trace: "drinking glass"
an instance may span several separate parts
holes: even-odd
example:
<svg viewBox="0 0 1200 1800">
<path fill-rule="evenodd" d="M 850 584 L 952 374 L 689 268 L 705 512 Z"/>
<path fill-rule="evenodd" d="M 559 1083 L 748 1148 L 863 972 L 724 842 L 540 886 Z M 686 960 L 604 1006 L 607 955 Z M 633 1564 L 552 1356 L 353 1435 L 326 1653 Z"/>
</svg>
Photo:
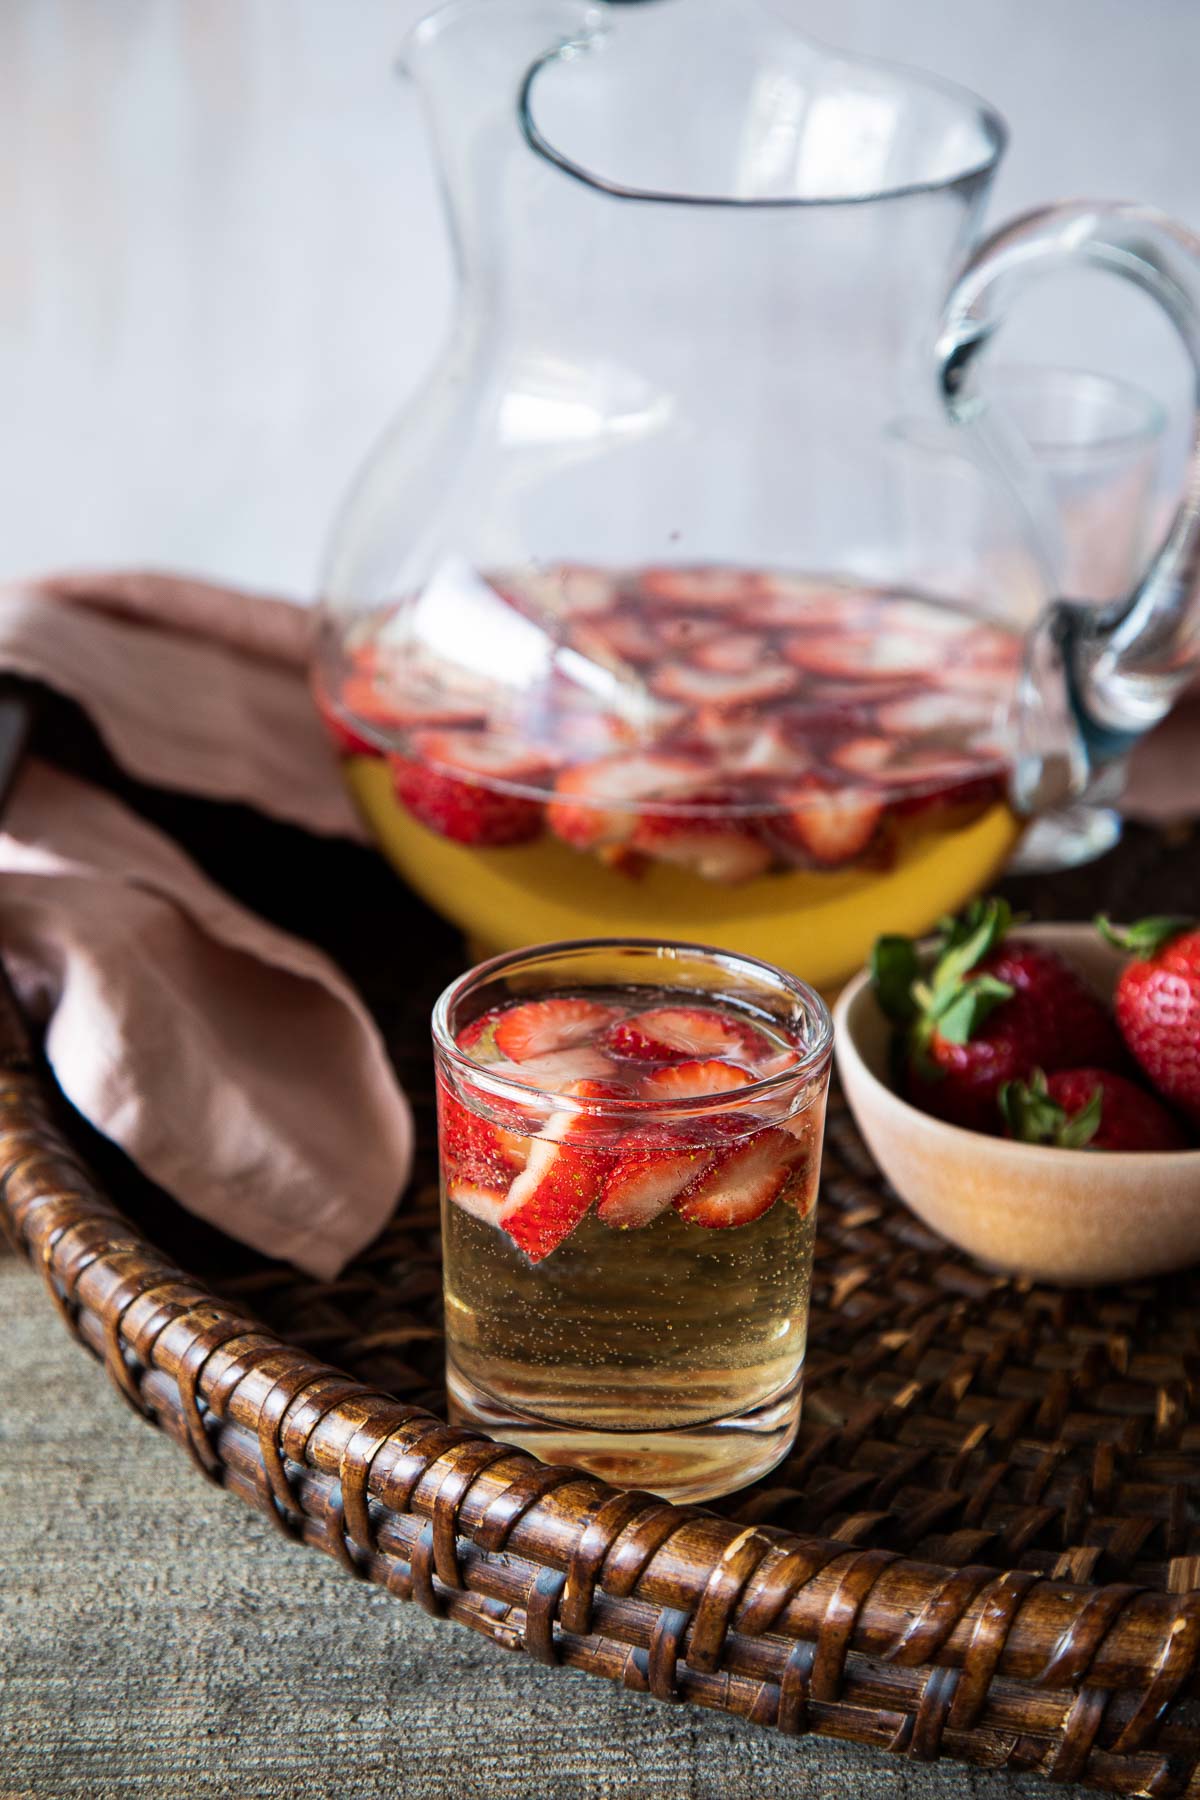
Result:
<svg viewBox="0 0 1200 1800">
<path fill-rule="evenodd" d="M 611 1480 L 679 1499 L 711 1498 L 755 1480 L 787 1454 L 799 1419 L 832 1025 L 825 1004 L 804 982 L 762 961 L 692 944 L 598 939 L 543 946 L 494 959 L 467 972 L 442 994 L 432 1017 L 438 1089 L 448 1387 L 452 1419 Z"/>
<path fill-rule="evenodd" d="M 1167 413 L 1154 398 L 1136 385 L 1091 370 L 1007 363 L 991 370 L 987 385 L 989 399 L 1019 435 L 1042 480 L 1058 525 L 1058 590 L 1074 601 L 1101 604 L 1119 601 L 1132 590 L 1152 550 Z M 1121 838 L 1121 814 L 1112 807 L 1082 802 L 1054 811 L 1035 821 L 1021 843 L 1011 867 L 1029 873 L 1084 865 L 1110 850 Z M 1114 769 L 1114 791 L 1121 783 Z"/>
</svg>

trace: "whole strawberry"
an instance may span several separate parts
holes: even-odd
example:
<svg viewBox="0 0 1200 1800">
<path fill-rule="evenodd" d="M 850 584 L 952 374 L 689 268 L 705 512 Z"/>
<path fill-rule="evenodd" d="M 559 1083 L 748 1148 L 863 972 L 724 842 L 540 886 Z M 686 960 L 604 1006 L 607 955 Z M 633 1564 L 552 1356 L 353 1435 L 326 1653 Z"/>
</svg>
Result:
<svg viewBox="0 0 1200 1800">
<path fill-rule="evenodd" d="M 1119 1037 L 1104 1007 L 1077 974 L 1054 951 L 1019 937 L 1007 937 L 1013 914 L 1005 901 L 978 901 L 959 919 L 943 920 L 933 968 L 923 975 L 914 941 L 899 936 L 879 939 L 872 956 L 872 977 L 882 1010 L 902 1029 L 899 1078 L 910 1099 L 922 1109 L 967 1128 L 993 1133 L 999 1129 L 998 1096 L 1003 1084 L 1028 1077 L 1037 1066 L 1047 1070 L 1084 1066 L 1118 1068 L 1123 1061 Z"/>
<path fill-rule="evenodd" d="M 1187 1148 L 1187 1141 L 1180 1127 L 1158 1100 L 1121 1075 L 1093 1067 L 1058 1071 L 1048 1076 L 1038 1068 L 1027 1081 L 1008 1082 L 1000 1091 L 999 1106 L 1011 1136 L 1021 1141 L 1065 1148 L 1115 1152 L 1171 1151 Z"/>
<path fill-rule="evenodd" d="M 1110 943 L 1134 954 L 1118 980 L 1114 1001 L 1118 1024 L 1128 1048 L 1158 1092 L 1195 1122 L 1200 1123 L 1200 930 L 1193 919 L 1166 916 L 1150 918 L 1121 931 L 1100 916 L 1095 923 Z"/>
</svg>

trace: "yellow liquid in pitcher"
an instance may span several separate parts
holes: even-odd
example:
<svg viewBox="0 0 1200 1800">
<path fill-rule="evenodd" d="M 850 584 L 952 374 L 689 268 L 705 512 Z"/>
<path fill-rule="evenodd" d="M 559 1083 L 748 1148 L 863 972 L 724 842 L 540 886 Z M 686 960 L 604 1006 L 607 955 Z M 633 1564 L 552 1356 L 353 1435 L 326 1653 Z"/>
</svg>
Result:
<svg viewBox="0 0 1200 1800">
<path fill-rule="evenodd" d="M 989 885 L 1008 861 L 1024 827 L 1007 804 L 998 801 L 965 824 L 916 819 L 899 825 L 890 867 L 851 866 L 838 870 L 779 869 L 729 886 L 702 879 L 689 869 L 654 861 L 633 877 L 546 834 L 533 842 L 490 849 L 461 846 L 418 823 L 396 798 L 389 766 L 383 758 L 352 754 L 342 764 L 348 787 L 376 842 L 410 885 L 441 914 L 458 924 L 479 952 L 495 953 L 543 942 L 596 935 L 631 936 L 709 942 L 789 968 L 820 989 L 833 990 L 864 964 L 876 937 L 885 932 L 920 933 Z"/>
</svg>

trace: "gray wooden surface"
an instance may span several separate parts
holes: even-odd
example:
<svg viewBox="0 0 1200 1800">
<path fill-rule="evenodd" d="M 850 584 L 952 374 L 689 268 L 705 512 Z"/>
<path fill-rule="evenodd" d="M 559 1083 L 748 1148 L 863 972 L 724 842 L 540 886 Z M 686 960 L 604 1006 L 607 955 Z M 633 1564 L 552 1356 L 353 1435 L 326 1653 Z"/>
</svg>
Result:
<svg viewBox="0 0 1200 1800">
<path fill-rule="evenodd" d="M 1068 1791 L 943 1764 L 925 1768 L 814 1738 L 795 1742 L 691 1708 L 669 1708 L 580 1674 L 543 1669 L 344 1577 L 326 1557 L 289 1547 L 263 1519 L 200 1480 L 175 1446 L 138 1422 L 111 1391 L 104 1375 L 64 1331 L 31 1270 L 0 1253 L 0 1757 L 0 1800 L 395 1800 L 559 1800 L 958 1800 L 1019 1800 Z"/>
</svg>

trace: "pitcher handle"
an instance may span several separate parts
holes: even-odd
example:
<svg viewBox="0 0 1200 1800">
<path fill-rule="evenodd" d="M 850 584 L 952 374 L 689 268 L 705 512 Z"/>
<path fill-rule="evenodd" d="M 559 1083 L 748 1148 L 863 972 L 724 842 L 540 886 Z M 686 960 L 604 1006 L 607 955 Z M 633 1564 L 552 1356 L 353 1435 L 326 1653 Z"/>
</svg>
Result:
<svg viewBox="0 0 1200 1800">
<path fill-rule="evenodd" d="M 974 251 L 949 295 L 938 336 L 937 353 L 942 395 L 952 418 L 961 422 L 975 411 L 977 354 L 994 334 L 1003 302 L 1026 278 L 1082 262 L 1124 276 L 1153 297 L 1170 318 L 1194 368 L 1192 444 L 1186 484 L 1165 542 L 1131 595 L 1109 607 L 1084 606 L 1065 597 L 1055 600 L 1031 632 L 1017 720 L 1017 799 L 1027 805 L 1045 804 L 1081 791 L 1093 769 L 1127 751 L 1140 735 L 1160 721 L 1200 666 L 1200 237 L 1154 209 L 1126 203 L 1072 202 L 1035 209 L 1002 226 Z"/>
</svg>

